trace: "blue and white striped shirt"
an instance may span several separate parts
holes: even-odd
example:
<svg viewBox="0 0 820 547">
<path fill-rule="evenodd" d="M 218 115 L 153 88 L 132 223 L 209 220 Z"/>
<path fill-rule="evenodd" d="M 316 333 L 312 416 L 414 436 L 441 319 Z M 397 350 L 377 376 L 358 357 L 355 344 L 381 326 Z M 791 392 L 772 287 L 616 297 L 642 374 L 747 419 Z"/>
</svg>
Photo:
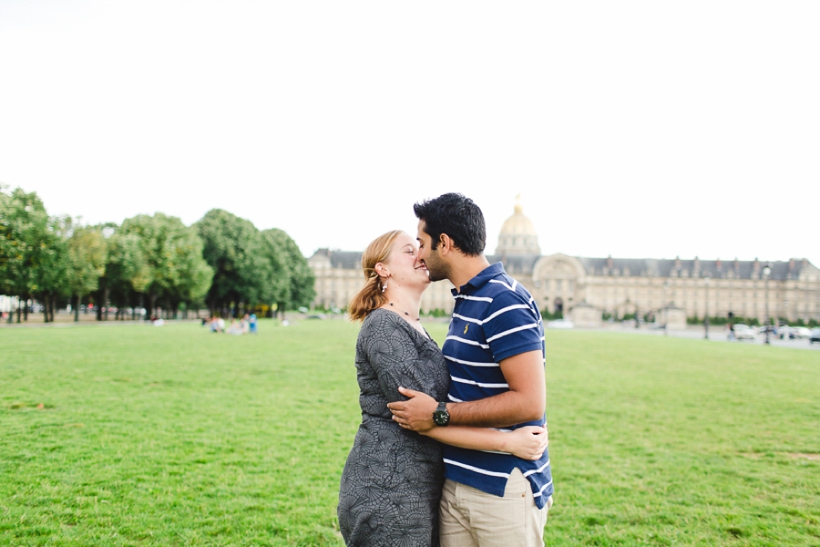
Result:
<svg viewBox="0 0 820 547">
<path fill-rule="evenodd" d="M 454 289 L 455 305 L 452 319 L 442 351 L 449 367 L 451 381 L 448 396 L 449 400 L 456 403 L 487 398 L 510 390 L 499 365 L 502 360 L 523 353 L 536 350 L 545 351 L 543 326 L 538 308 L 529 292 L 505 272 L 501 262 L 488 267 L 463 286 L 459 292 Z M 531 484 L 535 501 L 539 508 L 544 507 L 553 490 L 548 451 L 537 461 L 524 460 L 508 454 L 486 451 L 470 450 L 444 445 L 445 476 L 452 480 L 498 496 L 503 496 L 507 480 L 513 469 L 518 467 Z M 510 429 L 531 425 L 545 425 L 547 419 L 543 416 L 540 420 L 514 425 Z"/>
</svg>

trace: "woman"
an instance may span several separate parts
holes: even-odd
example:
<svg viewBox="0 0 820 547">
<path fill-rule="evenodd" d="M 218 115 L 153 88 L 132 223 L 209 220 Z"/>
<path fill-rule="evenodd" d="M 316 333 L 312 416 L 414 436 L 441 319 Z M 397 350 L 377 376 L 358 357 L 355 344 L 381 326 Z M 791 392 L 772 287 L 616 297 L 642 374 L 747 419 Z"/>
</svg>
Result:
<svg viewBox="0 0 820 547">
<path fill-rule="evenodd" d="M 509 433 L 488 429 L 461 427 L 434 428 L 424 436 L 402 429 L 393 419 L 386 403 L 405 399 L 398 392 L 398 385 L 427 393 L 439 401 L 446 400 L 449 381 L 448 369 L 439 349 L 419 323 L 420 298 L 430 282 L 426 269 L 419 261 L 416 241 L 404 231 L 392 231 L 377 238 L 366 249 L 362 259 L 366 285 L 349 304 L 351 319 L 363 321 L 356 347 L 357 378 L 361 392 L 362 421 L 342 475 L 338 513 L 341 532 L 348 546 L 438 546 L 438 509 L 443 481 L 442 451 L 438 441 L 466 448 L 505 451 L 526 459 L 538 459 L 546 447 L 545 429 L 536 427 L 521 428 Z"/>
</svg>

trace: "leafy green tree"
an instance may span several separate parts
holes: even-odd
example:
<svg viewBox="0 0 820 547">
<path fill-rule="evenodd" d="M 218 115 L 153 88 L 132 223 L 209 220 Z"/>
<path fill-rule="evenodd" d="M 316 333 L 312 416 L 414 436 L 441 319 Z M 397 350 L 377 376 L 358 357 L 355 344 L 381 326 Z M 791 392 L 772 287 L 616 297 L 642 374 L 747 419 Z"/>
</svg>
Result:
<svg viewBox="0 0 820 547">
<path fill-rule="evenodd" d="M 294 241 L 282 230 L 276 228 L 263 231 L 265 237 L 276 243 L 284 254 L 287 271 L 287 289 L 281 293 L 281 300 L 277 301 L 277 312 L 284 314 L 286 309 L 294 309 L 300 306 L 307 306 L 315 297 L 315 277 L 307 261 Z"/>
<path fill-rule="evenodd" d="M 105 273 L 107 250 L 106 240 L 100 227 L 76 226 L 67 240 L 68 252 L 67 285 L 69 293 L 74 299 L 74 320 L 79 322 L 79 312 L 83 297 L 97 290 L 99 285 L 100 279 Z"/>
<path fill-rule="evenodd" d="M 264 285 L 262 301 L 269 305 L 272 311 L 274 305 L 287 300 L 290 292 L 290 269 L 288 265 L 288 256 L 282 244 L 282 239 L 273 230 L 266 230 L 259 233 L 263 255 L 270 262 L 269 274 Z"/>
<path fill-rule="evenodd" d="M 45 323 L 53 321 L 58 299 L 70 295 L 69 279 L 70 261 L 68 241 L 67 236 L 71 229 L 71 222 L 69 218 L 48 217 L 46 224 L 46 229 L 41 235 L 36 255 L 37 259 L 33 274 L 35 281 L 34 293 L 42 305 Z"/>
<path fill-rule="evenodd" d="M 208 265 L 203 256 L 204 244 L 192 226 L 186 229 L 186 235 L 176 241 L 175 250 L 176 256 L 175 263 L 178 272 L 176 284 L 173 291 L 168 294 L 167 299 L 171 304 L 175 317 L 180 304 L 186 304 L 186 315 L 188 309 L 202 302 L 213 282 L 214 270 Z"/>
<path fill-rule="evenodd" d="M 134 290 L 148 295 L 149 309 L 154 310 L 157 302 L 164 302 L 172 307 L 175 316 L 179 302 L 195 302 L 203 297 L 211 283 L 213 271 L 204 260 L 202 242 L 193 227 L 186 227 L 179 218 L 157 213 L 153 216 L 139 215 L 125 220 L 118 232 L 123 236 L 134 236 L 136 240 L 121 240 L 123 251 L 130 248 L 128 258 L 118 258 L 123 273 L 120 279 L 128 279 Z M 136 247 L 143 258 L 137 257 Z"/>
<path fill-rule="evenodd" d="M 125 233 L 117 227 L 114 232 L 109 236 L 107 245 L 106 272 L 103 282 L 108 290 L 111 299 L 120 309 L 117 314 L 124 320 L 124 313 L 123 308 L 131 306 L 134 311 L 137 305 L 143 308 L 144 300 L 144 294 L 151 281 L 151 271 L 139 236 L 132 233 Z M 136 317 L 132 310 L 132 320 Z"/>
<path fill-rule="evenodd" d="M 233 307 L 233 316 L 238 315 L 240 306 L 247 308 L 264 301 L 272 290 L 268 285 L 273 269 L 270 256 L 258 231 L 251 222 L 220 209 L 213 209 L 208 212 L 195 226 L 204 243 L 204 258 L 214 271 L 213 283 L 206 297 L 209 307 L 214 314 L 216 310 Z"/>
<path fill-rule="evenodd" d="M 50 256 L 47 247 L 51 238 L 49 231 L 53 228 L 43 203 L 35 193 L 27 193 L 18 188 L 9 195 L 0 192 L 0 253 L 0 288 L 5 295 L 16 296 L 24 302 L 39 292 L 43 281 L 51 282 L 44 278 L 41 268 L 47 265 L 54 256 Z M 24 314 L 27 321 L 27 305 L 20 305 L 17 310 L 17 322 L 21 321 L 21 310 Z"/>
<path fill-rule="evenodd" d="M 14 264 L 16 257 L 11 226 L 12 201 L 10 196 L 3 191 L 7 189 L 4 185 L 0 185 L 0 292 L 9 296 L 16 296 L 16 285 L 14 277 Z M 13 310 L 10 309 L 8 320 L 12 322 Z"/>
</svg>

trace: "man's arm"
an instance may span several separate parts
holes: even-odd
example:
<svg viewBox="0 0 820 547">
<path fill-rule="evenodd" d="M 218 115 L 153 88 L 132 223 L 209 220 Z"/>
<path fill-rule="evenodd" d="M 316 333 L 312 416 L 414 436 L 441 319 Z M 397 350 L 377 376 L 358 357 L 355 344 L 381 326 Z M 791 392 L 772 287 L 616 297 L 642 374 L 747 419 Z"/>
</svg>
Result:
<svg viewBox="0 0 820 547">
<path fill-rule="evenodd" d="M 542 418 L 544 414 L 546 398 L 543 356 L 541 349 L 512 356 L 500 362 L 500 367 L 509 387 L 509 391 L 480 400 L 458 403 L 447 403 L 451 424 L 480 427 L 505 427 Z M 394 420 L 404 428 L 416 431 L 427 431 L 434 427 L 432 416 L 438 403 L 426 394 L 399 387 L 399 392 L 411 399 L 388 404 Z"/>
</svg>

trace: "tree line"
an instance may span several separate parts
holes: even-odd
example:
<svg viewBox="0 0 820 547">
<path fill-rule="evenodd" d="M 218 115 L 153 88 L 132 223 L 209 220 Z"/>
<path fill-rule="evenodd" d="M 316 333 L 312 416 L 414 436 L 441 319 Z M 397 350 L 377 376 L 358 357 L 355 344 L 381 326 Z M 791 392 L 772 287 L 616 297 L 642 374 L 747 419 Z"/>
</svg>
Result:
<svg viewBox="0 0 820 547">
<path fill-rule="evenodd" d="M 19 188 L 9 192 L 0 187 L 0 293 L 27 302 L 34 299 L 42 305 L 45 322 L 53 321 L 55 310 L 70 302 L 77 322 L 82 304 L 93 304 L 99 320 L 108 319 L 102 308 L 117 307 L 116 318 L 123 319 L 127 309 L 131 309 L 131 319 L 135 319 L 138 309 L 147 309 L 149 314 L 177 318 L 180 311 L 187 316 L 188 310 L 207 308 L 212 314 L 234 316 L 260 309 L 273 313 L 308 305 L 315 296 L 313 274 L 295 242 L 281 229 L 258 230 L 251 222 L 220 209 L 213 209 L 192 226 L 186 226 L 179 218 L 159 213 L 128 218 L 120 224 L 85 225 L 69 216 L 50 216 L 40 198 Z M 17 322 L 27 320 L 28 305 L 17 305 Z"/>
</svg>

